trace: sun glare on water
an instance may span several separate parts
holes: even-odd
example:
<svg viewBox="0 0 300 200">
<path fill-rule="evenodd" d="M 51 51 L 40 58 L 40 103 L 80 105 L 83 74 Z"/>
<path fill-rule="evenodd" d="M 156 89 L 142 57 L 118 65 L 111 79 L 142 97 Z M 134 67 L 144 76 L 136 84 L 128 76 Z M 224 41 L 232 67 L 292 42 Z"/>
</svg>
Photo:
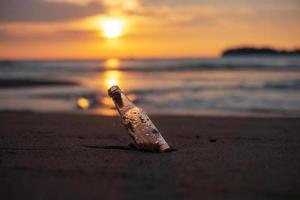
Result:
<svg viewBox="0 0 300 200">
<path fill-rule="evenodd" d="M 115 85 L 119 85 L 120 74 L 119 71 L 115 70 L 110 70 L 112 71 L 108 71 L 104 74 L 105 78 L 104 77 L 105 81 L 105 85 L 107 89 Z"/>
<path fill-rule="evenodd" d="M 103 36 L 107 38 L 117 38 L 121 36 L 123 34 L 124 30 L 124 22 L 122 20 L 118 19 L 106 19 L 101 21 L 101 25 L 103 32 Z"/>
<path fill-rule="evenodd" d="M 113 58 L 109 58 L 111 59 L 107 59 L 104 64 L 104 66 L 108 69 L 114 69 L 119 67 L 120 66 L 120 62 L 119 59 Z"/>
</svg>

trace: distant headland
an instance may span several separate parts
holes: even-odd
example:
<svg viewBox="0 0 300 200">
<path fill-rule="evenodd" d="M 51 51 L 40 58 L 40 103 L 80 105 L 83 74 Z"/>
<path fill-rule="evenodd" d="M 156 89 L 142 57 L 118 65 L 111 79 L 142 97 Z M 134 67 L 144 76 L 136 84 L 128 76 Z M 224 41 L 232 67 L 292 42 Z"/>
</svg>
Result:
<svg viewBox="0 0 300 200">
<path fill-rule="evenodd" d="M 270 48 L 264 48 L 246 47 L 240 47 L 238 48 L 233 48 L 225 50 L 222 54 L 222 57 L 241 56 L 300 56 L 300 49 L 288 50 L 281 50 Z"/>
</svg>

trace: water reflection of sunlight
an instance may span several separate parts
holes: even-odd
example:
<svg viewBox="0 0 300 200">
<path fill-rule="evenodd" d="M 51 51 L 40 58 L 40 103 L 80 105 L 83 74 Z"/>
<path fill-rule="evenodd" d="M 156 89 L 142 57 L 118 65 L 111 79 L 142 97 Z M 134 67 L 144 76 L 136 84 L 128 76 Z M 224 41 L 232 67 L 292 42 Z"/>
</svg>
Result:
<svg viewBox="0 0 300 200">
<path fill-rule="evenodd" d="M 104 64 L 106 69 L 115 69 L 119 67 L 120 65 L 120 60 L 115 58 L 109 58 L 111 59 L 107 59 Z"/>
<path fill-rule="evenodd" d="M 105 60 L 104 65 L 105 70 L 102 75 L 101 73 L 101 79 L 100 77 L 102 88 L 105 94 L 107 94 L 107 90 L 114 85 L 118 85 L 118 86 L 122 87 L 121 78 L 122 72 L 118 69 L 120 66 L 120 60 L 115 58 L 113 58 Z M 112 100 L 107 96 L 101 96 L 101 99 L 97 99 L 102 106 L 95 109 L 94 108 L 92 112 L 96 113 L 100 115 L 113 116 L 117 115 L 117 111 L 114 109 L 114 105 Z"/>
<path fill-rule="evenodd" d="M 109 71 L 105 72 L 104 77 L 105 85 L 106 89 L 107 89 L 114 85 L 120 85 L 120 72 L 116 70 L 111 70 L 113 71 Z"/>
<path fill-rule="evenodd" d="M 120 71 L 116 70 L 119 68 L 120 64 L 120 60 L 115 58 L 110 58 L 105 61 L 104 65 L 107 70 L 104 74 L 105 89 L 107 90 L 109 88 L 114 85 L 119 85 L 120 83 Z"/>
</svg>

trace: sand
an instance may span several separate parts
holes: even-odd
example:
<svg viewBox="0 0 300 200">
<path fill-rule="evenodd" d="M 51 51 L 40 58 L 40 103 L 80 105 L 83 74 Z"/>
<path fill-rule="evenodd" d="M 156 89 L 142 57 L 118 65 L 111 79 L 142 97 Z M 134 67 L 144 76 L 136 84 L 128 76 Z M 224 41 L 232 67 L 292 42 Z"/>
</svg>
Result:
<svg viewBox="0 0 300 200">
<path fill-rule="evenodd" d="M 168 142 L 179 150 L 174 152 L 160 154 L 143 152 L 128 149 L 127 144 L 131 141 L 126 131 L 121 127 L 118 118 L 92 115 L 68 114 L 40 114 L 21 112 L 1 112 L 0 120 L 0 199 L 122 199 L 300 199 L 300 118 L 255 118 L 243 117 L 237 118 L 221 117 L 153 116 L 153 120 Z"/>
<path fill-rule="evenodd" d="M 29 87 L 54 86 L 71 86 L 78 85 L 78 83 L 70 81 L 63 80 L 59 80 L 51 79 L 53 80 L 31 79 L 0 79 L 0 87 L 1 89 L 8 88 L 20 88 Z"/>
</svg>

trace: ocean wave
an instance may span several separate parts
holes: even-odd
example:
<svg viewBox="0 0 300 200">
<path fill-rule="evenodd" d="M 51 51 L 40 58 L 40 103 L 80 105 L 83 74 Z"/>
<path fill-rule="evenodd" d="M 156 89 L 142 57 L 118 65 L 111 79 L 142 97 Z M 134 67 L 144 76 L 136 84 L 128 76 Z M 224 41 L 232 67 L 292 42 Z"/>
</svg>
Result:
<svg viewBox="0 0 300 200">
<path fill-rule="evenodd" d="M 262 70 L 271 71 L 300 71 L 300 58 L 272 58 L 232 59 L 225 59 L 218 58 L 214 59 L 182 59 L 160 60 L 146 60 L 120 61 L 119 66 L 107 67 L 103 61 L 0 61 L 0 73 L 26 72 L 36 73 L 41 72 L 74 74 L 93 73 L 115 70 L 127 72 L 178 72 L 212 70 L 254 70 L 258 71 Z"/>
<path fill-rule="evenodd" d="M 269 90 L 284 90 L 282 91 L 292 90 L 299 91 L 300 87 L 300 79 L 294 79 L 296 80 L 280 81 L 275 82 L 275 81 L 263 83 L 262 85 L 247 85 L 243 84 L 233 85 L 227 85 L 219 86 L 221 85 L 209 86 L 193 86 L 186 87 L 188 86 L 178 87 L 170 87 L 162 89 L 148 89 L 142 88 L 144 89 L 131 90 L 128 92 L 138 95 L 143 96 L 156 94 L 154 95 L 160 95 L 164 94 L 182 92 L 187 91 L 192 93 L 208 91 L 215 91 L 220 90 L 218 91 L 235 90 L 243 90 L 247 91 L 252 90 L 252 91 Z"/>
</svg>

